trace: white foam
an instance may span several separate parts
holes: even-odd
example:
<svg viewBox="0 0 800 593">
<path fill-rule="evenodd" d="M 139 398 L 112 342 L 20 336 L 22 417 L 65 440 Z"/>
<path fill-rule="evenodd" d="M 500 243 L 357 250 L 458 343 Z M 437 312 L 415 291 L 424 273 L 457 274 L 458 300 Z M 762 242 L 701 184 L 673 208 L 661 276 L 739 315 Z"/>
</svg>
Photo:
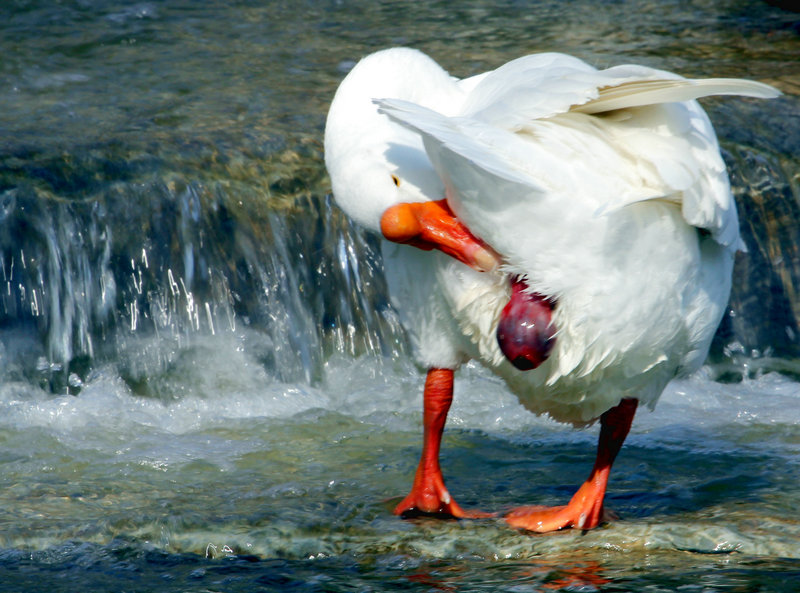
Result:
<svg viewBox="0 0 800 593">
<path fill-rule="evenodd" d="M 723 424 L 740 425 L 766 424 L 779 425 L 795 425 L 800 423 L 800 384 L 778 373 L 770 373 L 740 383 L 726 384 L 710 380 L 706 368 L 687 379 L 675 380 L 666 389 L 656 410 L 651 414 L 641 414 L 636 423 L 638 429 L 643 430 L 668 422 L 699 427 L 715 427 Z"/>
<path fill-rule="evenodd" d="M 271 378 L 260 364 L 240 348 L 195 349 L 180 365 L 169 370 L 163 379 L 151 379 L 156 388 L 163 387 L 167 395 L 150 397 L 135 394 L 113 366 L 103 368 L 88 377 L 79 396 L 51 395 L 27 383 L 8 382 L 0 386 L 0 427 L 45 427 L 58 431 L 84 431 L 88 427 L 112 431 L 135 431 L 142 427 L 177 434 L 201 430 L 235 420 L 258 418 L 286 420 L 309 410 L 318 409 L 344 414 L 362 421 L 405 431 L 417 427 L 421 414 L 424 373 L 406 360 L 390 361 L 366 357 L 358 359 L 333 358 L 325 365 L 323 382 L 312 387 L 302 382 L 284 383 Z M 738 384 L 718 384 L 702 372 L 690 378 L 670 383 L 654 413 L 639 412 L 632 432 L 644 434 L 668 425 L 704 429 L 723 425 L 800 424 L 800 384 L 778 374 L 770 374 Z M 522 407 L 501 381 L 477 365 L 468 365 L 457 373 L 454 402 L 447 426 L 503 433 L 536 430 L 573 432 L 571 428 L 531 414 Z"/>
</svg>

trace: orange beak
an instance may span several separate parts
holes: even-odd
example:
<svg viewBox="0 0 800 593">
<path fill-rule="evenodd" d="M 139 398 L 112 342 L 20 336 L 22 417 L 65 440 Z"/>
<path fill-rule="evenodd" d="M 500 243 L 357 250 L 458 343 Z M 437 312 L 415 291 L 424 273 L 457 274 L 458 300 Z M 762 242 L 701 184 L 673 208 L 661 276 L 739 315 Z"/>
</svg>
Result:
<svg viewBox="0 0 800 593">
<path fill-rule="evenodd" d="M 457 220 L 447 204 L 446 200 L 396 204 L 385 211 L 381 219 L 381 231 L 386 239 L 398 243 L 409 244 L 424 250 L 437 249 L 455 258 L 476 270 L 484 272 L 496 269 L 500 263 L 499 255 L 477 238 L 462 224 Z"/>
</svg>

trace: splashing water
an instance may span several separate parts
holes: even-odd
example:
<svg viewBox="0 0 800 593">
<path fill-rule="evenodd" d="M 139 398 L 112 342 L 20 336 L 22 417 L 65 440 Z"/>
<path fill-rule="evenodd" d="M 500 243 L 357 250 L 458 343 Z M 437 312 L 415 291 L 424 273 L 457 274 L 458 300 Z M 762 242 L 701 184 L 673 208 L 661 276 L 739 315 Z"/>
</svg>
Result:
<svg viewBox="0 0 800 593">
<path fill-rule="evenodd" d="M 769 3 L 738 2 L 641 4 L 576 2 L 424 4 L 374 2 L 225 4 L 24 1 L 0 9 L 7 27 L 0 41 L 0 464 L 0 578 L 4 590 L 324 590 L 595 591 L 602 590 L 793 591 L 800 566 L 800 534 L 795 521 L 798 492 L 798 277 L 798 105 L 797 16 Z M 420 47 L 461 77 L 491 68 L 523 53 L 559 50 L 601 66 L 634 61 L 695 76 L 747 76 L 777 85 L 786 95 L 772 102 L 723 99 L 704 102 L 717 129 L 737 200 L 748 254 L 739 256 L 729 314 L 716 338 L 709 366 L 692 378 L 670 384 L 655 413 L 640 413 L 611 477 L 608 506 L 623 519 L 596 531 L 528 538 L 493 520 L 469 522 L 400 521 L 390 511 L 410 485 L 420 447 L 421 373 L 408 358 L 406 338 L 388 301 L 377 240 L 354 227 L 331 203 L 320 141 L 329 99 L 354 60 L 374 49 L 403 43 Z M 496 378 L 469 364 L 457 374 L 456 397 L 444 442 L 443 465 L 450 490 L 464 506 L 501 510 L 523 503 L 562 504 L 592 465 L 597 429 L 575 431 L 527 413 Z"/>
</svg>

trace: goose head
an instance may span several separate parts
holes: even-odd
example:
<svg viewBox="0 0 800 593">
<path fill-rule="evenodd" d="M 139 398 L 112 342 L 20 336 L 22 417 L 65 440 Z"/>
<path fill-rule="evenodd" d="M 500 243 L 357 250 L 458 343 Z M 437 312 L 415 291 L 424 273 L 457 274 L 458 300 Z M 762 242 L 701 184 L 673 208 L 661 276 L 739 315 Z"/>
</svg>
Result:
<svg viewBox="0 0 800 593">
<path fill-rule="evenodd" d="M 394 48 L 373 54 L 361 60 L 340 84 L 329 110 L 325 131 L 325 163 L 330 175 L 333 193 L 339 206 L 358 223 L 374 231 L 379 231 L 381 215 L 394 204 L 444 199 L 444 186 L 431 165 L 419 135 L 395 123 L 379 112 L 373 100 L 387 98 L 405 99 L 446 112 L 463 103 L 464 97 L 453 78 L 437 64 L 419 51 L 403 48 Z"/>
</svg>

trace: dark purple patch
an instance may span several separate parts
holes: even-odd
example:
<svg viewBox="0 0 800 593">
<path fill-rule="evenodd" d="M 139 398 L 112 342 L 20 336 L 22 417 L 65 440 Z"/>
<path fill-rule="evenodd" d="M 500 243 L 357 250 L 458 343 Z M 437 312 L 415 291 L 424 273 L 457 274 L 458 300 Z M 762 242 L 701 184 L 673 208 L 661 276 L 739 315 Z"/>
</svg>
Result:
<svg viewBox="0 0 800 593">
<path fill-rule="evenodd" d="M 550 322 L 554 303 L 540 294 L 525 292 L 527 284 L 516 276 L 512 281 L 512 295 L 501 314 L 496 334 L 499 347 L 508 360 L 517 368 L 524 371 L 534 369 L 547 359 L 555 343 L 556 327 Z"/>
</svg>

